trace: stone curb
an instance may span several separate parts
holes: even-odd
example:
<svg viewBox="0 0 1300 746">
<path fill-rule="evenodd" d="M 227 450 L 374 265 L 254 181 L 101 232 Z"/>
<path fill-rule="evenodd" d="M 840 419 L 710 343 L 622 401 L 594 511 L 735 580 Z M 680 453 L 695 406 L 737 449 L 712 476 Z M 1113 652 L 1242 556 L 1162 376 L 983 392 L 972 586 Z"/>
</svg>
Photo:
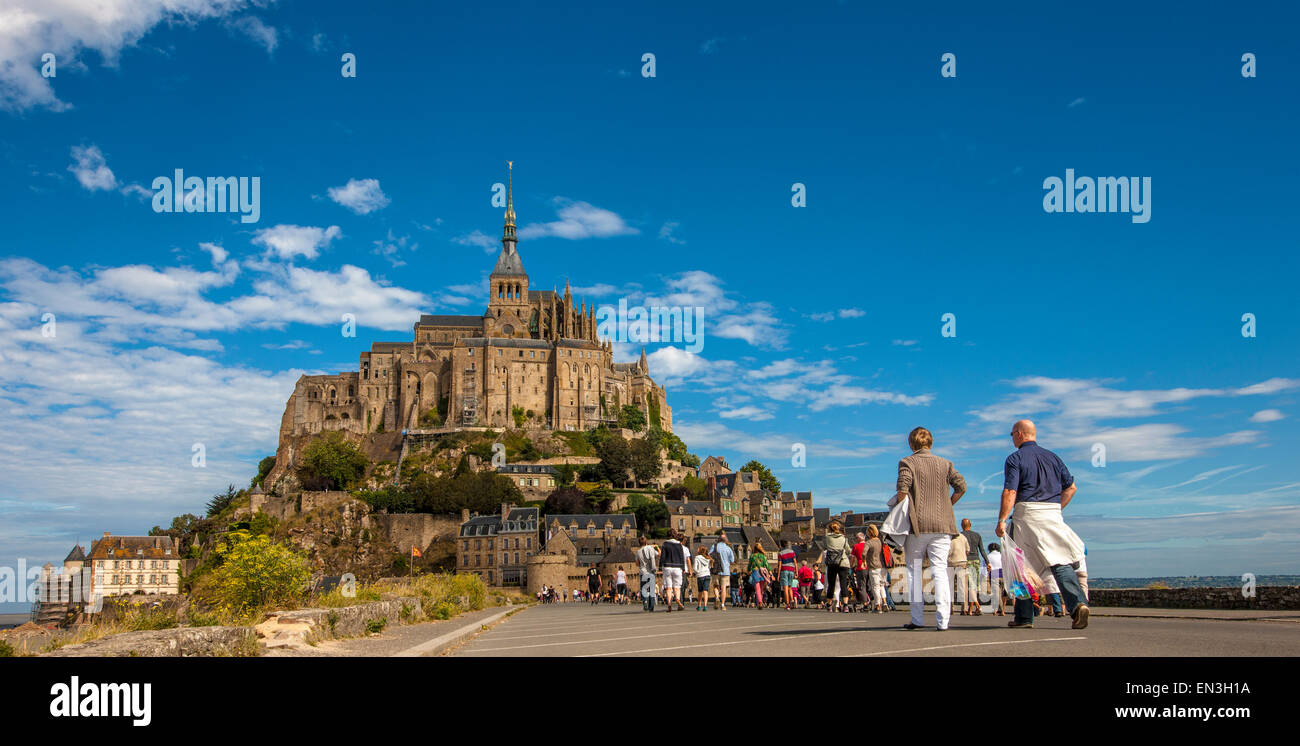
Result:
<svg viewBox="0 0 1300 746">
<path fill-rule="evenodd" d="M 488 617 L 469 624 L 430 640 L 394 654 L 390 657 L 427 657 L 435 655 L 460 642 L 477 634 L 483 626 L 489 625 L 519 611 L 528 608 L 528 605 L 515 605 Z"/>
</svg>

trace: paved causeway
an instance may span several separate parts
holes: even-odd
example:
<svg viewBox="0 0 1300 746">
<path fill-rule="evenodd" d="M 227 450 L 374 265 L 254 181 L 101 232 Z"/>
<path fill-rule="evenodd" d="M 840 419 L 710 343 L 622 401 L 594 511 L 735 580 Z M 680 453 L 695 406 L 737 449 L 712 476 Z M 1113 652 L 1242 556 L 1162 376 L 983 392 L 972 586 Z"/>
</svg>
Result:
<svg viewBox="0 0 1300 746">
<path fill-rule="evenodd" d="M 1094 608 L 1089 628 L 1072 631 L 1068 618 L 1039 619 L 1032 630 L 1005 628 L 1009 616 L 953 617 L 949 631 L 900 629 L 909 618 L 904 610 L 885 614 L 837 614 L 813 610 L 737 609 L 664 613 L 642 611 L 640 606 L 554 604 L 531 607 L 513 615 L 448 654 L 455 656 L 909 656 L 1047 655 L 1052 656 L 1300 656 L 1300 612 L 1240 612 Z M 933 612 L 927 612 L 926 621 L 933 625 Z"/>
</svg>

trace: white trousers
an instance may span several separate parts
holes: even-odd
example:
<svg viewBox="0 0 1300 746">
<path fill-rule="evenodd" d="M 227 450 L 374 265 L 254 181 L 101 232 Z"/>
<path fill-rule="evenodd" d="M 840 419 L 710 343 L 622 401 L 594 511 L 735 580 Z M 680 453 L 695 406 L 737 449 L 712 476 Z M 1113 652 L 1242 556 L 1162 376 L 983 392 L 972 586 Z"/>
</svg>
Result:
<svg viewBox="0 0 1300 746">
<path fill-rule="evenodd" d="M 928 557 L 933 582 L 937 627 L 944 630 L 948 627 L 952 601 L 952 591 L 947 570 L 947 562 L 952 537 L 946 534 L 925 533 L 907 536 L 905 542 L 906 568 L 910 597 L 911 624 L 924 626 L 923 611 L 923 559 Z"/>
</svg>

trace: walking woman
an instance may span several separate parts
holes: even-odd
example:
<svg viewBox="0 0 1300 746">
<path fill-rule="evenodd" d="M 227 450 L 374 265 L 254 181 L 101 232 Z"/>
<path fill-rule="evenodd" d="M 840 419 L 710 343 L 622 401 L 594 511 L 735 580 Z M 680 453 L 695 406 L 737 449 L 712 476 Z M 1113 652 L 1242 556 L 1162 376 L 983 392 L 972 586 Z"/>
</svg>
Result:
<svg viewBox="0 0 1300 746">
<path fill-rule="evenodd" d="M 905 540 L 906 568 L 909 588 L 911 621 L 903 627 L 910 630 L 923 628 L 923 560 L 928 557 L 933 580 L 937 628 L 942 631 L 948 629 L 952 600 L 952 588 L 947 573 L 948 559 L 952 538 L 959 534 L 952 507 L 966 492 L 966 482 L 950 461 L 930 453 L 934 437 L 925 427 L 917 427 L 909 433 L 908 442 L 913 454 L 899 461 L 895 496 L 889 503 L 891 507 L 901 500 L 909 500 L 910 533 Z"/>
<path fill-rule="evenodd" d="M 751 552 L 748 564 L 749 580 L 753 587 L 753 596 L 754 608 L 762 608 L 764 587 L 769 572 L 767 558 L 760 544 L 756 542 Z"/>
<path fill-rule="evenodd" d="M 882 544 L 877 526 L 873 524 L 868 526 L 864 555 L 871 588 L 871 595 L 875 605 L 876 613 L 884 613 L 886 586 Z"/>
<path fill-rule="evenodd" d="M 833 520 L 829 523 L 825 540 L 826 548 L 822 554 L 821 561 L 825 563 L 826 569 L 827 610 L 838 611 L 841 603 L 841 596 L 846 596 L 849 592 L 849 576 L 851 564 L 850 556 L 851 550 L 847 539 L 842 532 L 842 526 L 838 520 Z"/>
</svg>

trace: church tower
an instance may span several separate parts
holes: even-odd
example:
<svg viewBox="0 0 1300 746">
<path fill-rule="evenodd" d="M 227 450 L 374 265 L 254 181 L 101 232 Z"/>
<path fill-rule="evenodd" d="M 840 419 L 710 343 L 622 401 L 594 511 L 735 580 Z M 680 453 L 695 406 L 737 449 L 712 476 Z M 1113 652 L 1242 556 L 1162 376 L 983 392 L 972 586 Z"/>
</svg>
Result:
<svg viewBox="0 0 1300 746">
<path fill-rule="evenodd" d="M 490 294 L 488 311 L 485 315 L 485 332 L 492 337 L 530 337 L 529 322 L 528 278 L 516 247 L 516 218 L 513 206 L 512 173 L 512 162 L 508 161 L 508 193 L 502 242 L 503 247 L 489 279 Z"/>
</svg>

